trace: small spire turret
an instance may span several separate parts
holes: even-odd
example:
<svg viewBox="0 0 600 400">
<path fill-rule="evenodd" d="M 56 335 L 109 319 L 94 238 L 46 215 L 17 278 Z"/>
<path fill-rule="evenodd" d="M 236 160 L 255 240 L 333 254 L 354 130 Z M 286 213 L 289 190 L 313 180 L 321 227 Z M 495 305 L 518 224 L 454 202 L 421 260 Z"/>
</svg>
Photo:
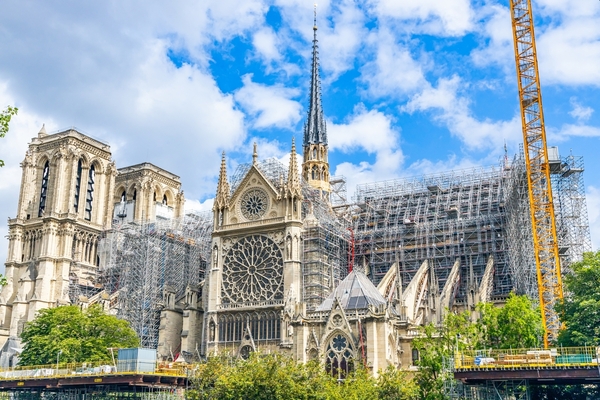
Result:
<svg viewBox="0 0 600 400">
<path fill-rule="evenodd" d="M 222 157 L 219 178 L 218 182 L 217 191 L 214 203 L 213 210 L 221 210 L 229 206 L 230 191 L 230 187 L 228 183 L 227 177 L 226 164 L 225 152 L 223 150 Z"/>
<path fill-rule="evenodd" d="M 286 188 L 286 197 L 301 197 L 301 188 L 300 181 L 298 173 L 298 167 L 297 163 L 296 154 L 295 138 L 292 138 L 292 145 L 289 164 L 288 177 Z"/>
</svg>

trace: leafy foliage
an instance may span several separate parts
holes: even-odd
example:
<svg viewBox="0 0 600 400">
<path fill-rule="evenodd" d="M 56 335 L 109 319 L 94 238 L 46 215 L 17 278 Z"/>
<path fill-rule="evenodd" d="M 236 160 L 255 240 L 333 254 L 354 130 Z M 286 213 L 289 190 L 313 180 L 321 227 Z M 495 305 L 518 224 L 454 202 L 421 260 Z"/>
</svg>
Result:
<svg viewBox="0 0 600 400">
<path fill-rule="evenodd" d="M 12 116 L 16 115 L 18 111 L 18 108 L 7 106 L 6 110 L 0 111 L 0 138 L 4 137 L 7 132 L 8 132 L 9 128 L 9 124 L 11 120 Z M 0 159 L 0 167 L 4 167 L 4 161 Z"/>
<path fill-rule="evenodd" d="M 566 346 L 600 345 L 600 251 L 583 254 L 583 261 L 571 265 L 572 273 L 565 276 L 564 280 L 566 296 L 563 303 L 556 307 L 566 328 L 559 335 L 559 343 Z"/>
<path fill-rule="evenodd" d="M 416 375 L 415 380 L 418 387 L 419 398 L 430 400 L 445 399 L 444 390 L 444 381 L 452 378 L 448 371 L 444 368 L 444 362 L 450 358 L 456 348 L 462 349 L 473 349 L 477 342 L 479 337 L 477 326 L 471 322 L 469 311 L 458 314 L 447 312 L 443 322 L 439 327 L 431 323 L 420 328 L 420 336 L 414 339 L 412 345 L 419 353 L 419 358 L 417 363 L 419 370 Z"/>
<path fill-rule="evenodd" d="M 95 306 L 83 311 L 76 306 L 63 306 L 40 310 L 36 318 L 26 325 L 21 336 L 24 345 L 24 349 L 20 357 L 20 365 L 39 365 L 55 363 L 60 351 L 60 362 L 111 361 L 111 355 L 108 348 L 115 347 L 126 348 L 139 346 L 139 340 L 136 334 L 130 327 L 128 322 L 104 313 L 100 307 Z"/>
<path fill-rule="evenodd" d="M 497 307 L 490 303 L 482 303 L 477 306 L 481 318 L 477 321 L 471 321 L 471 314 L 467 311 L 457 314 L 447 311 L 443 322 L 438 326 L 431 324 L 422 327 L 419 336 L 413 340 L 413 348 L 419 350 L 418 371 L 415 378 L 419 393 L 419 398 L 431 400 L 445 399 L 444 381 L 453 378 L 443 364 L 453 357 L 454 350 L 474 350 L 488 348 L 514 348 L 533 347 L 537 345 L 542 334 L 541 316 L 539 311 L 526 296 L 519 296 L 511 294 L 503 307 Z"/>
<path fill-rule="evenodd" d="M 506 303 L 503 307 L 496 307 L 490 303 L 482 303 L 478 305 L 478 309 L 481 315 L 478 325 L 481 336 L 479 347 L 484 348 L 506 349 L 513 348 L 527 348 L 539 346 L 540 341 L 543 334 L 543 329 L 541 321 L 541 314 L 539 308 L 534 306 L 530 299 L 524 295 L 519 296 L 511 293 Z"/>
<path fill-rule="evenodd" d="M 360 368 L 346 378 L 344 382 L 339 382 L 331 376 L 327 374 L 322 366 L 314 362 L 303 364 L 297 363 L 290 358 L 279 354 L 263 354 L 253 353 L 248 360 L 237 360 L 222 356 L 210 358 L 195 371 L 191 389 L 187 393 L 187 398 L 191 400 L 214 399 L 282 399 L 331 400 L 354 399 L 382 399 L 405 400 L 416 399 L 414 382 L 408 378 L 405 372 L 390 368 L 381 374 L 378 379 L 373 378 L 366 369 Z"/>
</svg>

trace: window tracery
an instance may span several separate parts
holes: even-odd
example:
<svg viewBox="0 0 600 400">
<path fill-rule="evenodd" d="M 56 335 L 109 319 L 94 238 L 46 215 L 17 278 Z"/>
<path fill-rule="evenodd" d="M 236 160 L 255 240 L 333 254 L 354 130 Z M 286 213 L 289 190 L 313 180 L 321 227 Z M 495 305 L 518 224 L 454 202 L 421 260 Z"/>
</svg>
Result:
<svg viewBox="0 0 600 400">
<path fill-rule="evenodd" d="M 224 303 L 266 302 L 283 298 L 283 259 L 282 252 L 279 247 L 272 239 L 262 235 L 253 235 L 242 238 L 231 247 L 225 256 L 223 262 L 223 273 L 222 298 Z"/>
<path fill-rule="evenodd" d="M 246 219 L 251 220 L 256 220 L 262 217 L 266 213 L 268 206 L 268 197 L 266 193 L 260 189 L 256 188 L 248 191 L 241 197 L 240 207 L 242 214 Z"/>
<path fill-rule="evenodd" d="M 354 360 L 355 358 L 353 349 L 349 339 L 344 335 L 340 333 L 333 336 L 330 340 L 327 347 L 325 365 L 327 373 L 339 379 L 345 378 L 348 373 L 354 371 Z"/>
</svg>

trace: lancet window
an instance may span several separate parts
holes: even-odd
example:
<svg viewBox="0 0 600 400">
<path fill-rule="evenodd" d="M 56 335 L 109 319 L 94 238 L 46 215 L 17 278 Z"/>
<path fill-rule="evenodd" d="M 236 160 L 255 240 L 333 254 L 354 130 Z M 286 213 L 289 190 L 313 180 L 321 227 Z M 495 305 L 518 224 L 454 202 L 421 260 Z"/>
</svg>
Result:
<svg viewBox="0 0 600 400">
<path fill-rule="evenodd" d="M 74 205 L 74 209 L 75 213 L 77 213 L 79 208 L 79 202 L 81 185 L 82 171 L 82 161 L 81 158 L 78 162 L 77 169 L 75 186 Z"/>
<path fill-rule="evenodd" d="M 93 199 L 94 194 L 95 176 L 95 166 L 92 164 L 90 167 L 88 177 L 87 193 L 86 197 L 85 218 L 87 221 L 91 220 L 92 213 Z"/>
<path fill-rule="evenodd" d="M 38 217 L 42 217 L 46 207 L 47 196 L 49 176 L 49 161 L 46 162 L 43 169 L 42 176 L 42 180 L 40 194 L 40 199 L 39 206 Z"/>
<path fill-rule="evenodd" d="M 256 312 L 227 314 L 219 316 L 219 342 L 237 342 L 241 341 L 249 328 L 254 341 L 272 340 L 276 340 L 280 339 L 281 322 L 278 313 L 274 311 L 266 311 L 262 312 Z"/>
</svg>

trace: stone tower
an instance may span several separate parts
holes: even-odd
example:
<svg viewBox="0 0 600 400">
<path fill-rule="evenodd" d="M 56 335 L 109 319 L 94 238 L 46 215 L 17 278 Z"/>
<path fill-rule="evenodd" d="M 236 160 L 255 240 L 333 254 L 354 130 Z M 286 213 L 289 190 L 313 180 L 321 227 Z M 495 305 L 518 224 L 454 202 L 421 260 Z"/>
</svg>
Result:
<svg viewBox="0 0 600 400">
<path fill-rule="evenodd" d="M 322 107 L 320 85 L 319 66 L 316 15 L 316 11 L 313 29 L 314 33 L 312 66 L 309 107 L 307 118 L 304 128 L 303 155 L 304 159 L 302 169 L 303 179 L 316 189 L 320 190 L 324 196 L 328 196 L 330 192 L 328 155 L 328 146 L 326 124 Z"/>
<path fill-rule="evenodd" d="M 94 287 L 99 258 L 98 251 L 98 240 L 103 229 L 111 224 L 113 191 L 117 171 L 111 157 L 110 146 L 72 129 L 49 135 L 43 126 L 37 137 L 33 138 L 21 166 L 23 170 L 19 201 L 16 218 L 9 220 L 9 246 L 6 267 L 7 284 L 0 293 L 0 341 L 19 335 L 25 322 L 32 320 L 39 309 L 70 303 L 70 287 L 81 285 L 85 287 Z"/>
</svg>

